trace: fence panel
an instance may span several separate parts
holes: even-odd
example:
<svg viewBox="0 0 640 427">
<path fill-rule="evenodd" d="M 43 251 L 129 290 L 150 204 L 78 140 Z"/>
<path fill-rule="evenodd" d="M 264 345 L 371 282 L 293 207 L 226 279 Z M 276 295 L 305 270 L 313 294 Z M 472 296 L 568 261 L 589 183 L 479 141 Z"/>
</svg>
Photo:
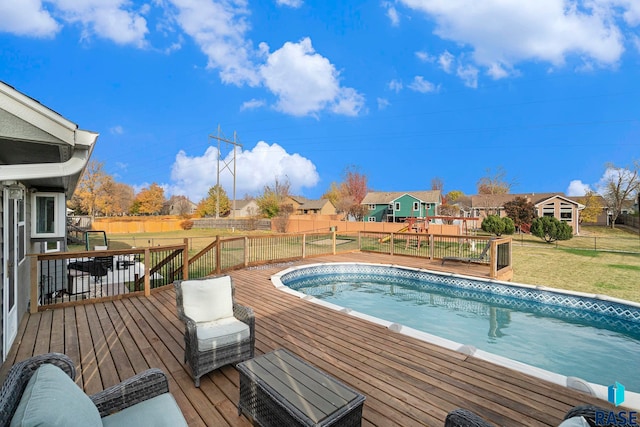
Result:
<svg viewBox="0 0 640 427">
<path fill-rule="evenodd" d="M 401 255 L 421 257 L 429 257 L 429 234 L 405 233 L 393 233 L 393 253 L 397 255 Z"/>
<path fill-rule="evenodd" d="M 220 250 L 220 267 L 222 271 L 244 266 L 245 260 L 245 238 L 233 238 L 233 239 L 220 240 L 221 249 Z"/>
<path fill-rule="evenodd" d="M 305 245 L 304 252 L 304 256 L 307 257 L 317 256 L 331 254 L 333 253 L 333 248 L 334 242 L 333 237 L 333 233 L 320 233 L 318 234 L 305 234 L 305 238 L 304 241 Z"/>
<path fill-rule="evenodd" d="M 266 262 L 289 259 L 302 258 L 302 235 L 275 235 L 277 236 L 257 237 L 249 237 L 248 260 L 248 265 L 258 264 Z"/>
<path fill-rule="evenodd" d="M 391 243 L 391 233 L 375 232 L 360 232 L 360 250 L 370 252 L 390 254 L 392 246 Z"/>
</svg>

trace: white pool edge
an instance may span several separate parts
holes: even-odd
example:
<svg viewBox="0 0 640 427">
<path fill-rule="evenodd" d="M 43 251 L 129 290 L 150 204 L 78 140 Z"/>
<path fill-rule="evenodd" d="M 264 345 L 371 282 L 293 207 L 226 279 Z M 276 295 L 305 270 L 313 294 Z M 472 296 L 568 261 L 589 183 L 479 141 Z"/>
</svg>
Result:
<svg viewBox="0 0 640 427">
<path fill-rule="evenodd" d="M 569 377 L 501 356 L 478 349 L 471 345 L 466 345 L 373 316 L 330 303 L 295 290 L 291 289 L 282 282 L 281 277 L 293 271 L 317 266 L 332 265 L 365 265 L 398 268 L 446 276 L 453 276 L 478 281 L 482 281 L 519 287 L 553 291 L 566 294 L 610 301 L 640 307 L 640 304 L 599 294 L 591 294 L 541 286 L 523 284 L 476 277 L 405 266 L 396 264 L 385 264 L 358 262 L 337 262 L 333 263 L 317 263 L 291 267 L 272 275 L 271 280 L 276 289 L 290 294 L 313 303 L 383 326 L 395 332 L 452 350 L 459 352 L 548 381 L 556 384 L 590 394 L 605 401 L 608 401 L 608 387 L 600 384 L 593 383 L 574 377 Z M 623 407 L 640 410 L 640 393 L 626 391 Z"/>
</svg>

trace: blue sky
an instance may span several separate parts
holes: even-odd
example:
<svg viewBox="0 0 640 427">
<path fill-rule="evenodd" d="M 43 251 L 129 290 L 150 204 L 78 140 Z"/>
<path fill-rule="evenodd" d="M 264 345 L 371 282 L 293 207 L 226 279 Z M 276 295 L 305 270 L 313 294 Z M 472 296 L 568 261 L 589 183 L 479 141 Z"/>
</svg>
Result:
<svg viewBox="0 0 640 427">
<path fill-rule="evenodd" d="M 138 189 L 153 182 L 163 185 L 167 194 L 185 194 L 197 202 L 216 181 L 217 142 L 208 135 L 235 138 L 243 147 L 237 154 L 236 195 L 257 194 L 276 179 L 290 179 L 292 192 L 316 199 L 352 164 L 368 176 L 372 190 L 393 191 L 429 189 L 434 176 L 444 181 L 444 190 L 475 194 L 477 179 L 502 167 L 514 193 L 562 191 L 577 196 L 587 188 L 597 189 L 606 172 L 607 161 L 624 168 L 640 157 L 640 3 L 636 0 L 416 0 L 339 2 L 299 0 L 244 1 L 240 0 L 1 0 L 0 5 L 0 79 L 56 111 L 85 129 L 101 133 L 92 158 L 103 162 L 108 173 Z M 232 176 L 224 170 L 220 180 L 231 197 Z M 221 157 L 230 159 L 223 143 Z"/>
</svg>

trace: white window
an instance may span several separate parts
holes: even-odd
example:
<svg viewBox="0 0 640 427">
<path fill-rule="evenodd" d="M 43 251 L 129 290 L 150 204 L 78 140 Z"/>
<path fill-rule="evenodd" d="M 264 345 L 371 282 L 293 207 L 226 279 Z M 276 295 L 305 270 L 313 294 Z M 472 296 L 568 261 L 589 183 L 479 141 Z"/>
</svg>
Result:
<svg viewBox="0 0 640 427">
<path fill-rule="evenodd" d="M 561 203 L 560 212 L 560 219 L 563 221 L 568 221 L 568 222 L 572 221 L 573 215 L 573 210 L 572 205 L 565 203 Z"/>
<path fill-rule="evenodd" d="M 376 218 L 372 216 L 368 217 L 368 222 L 376 222 Z"/>
<path fill-rule="evenodd" d="M 555 209 L 554 204 L 547 204 L 543 206 L 542 212 L 543 216 L 555 216 Z"/>
<path fill-rule="evenodd" d="M 400 202 L 396 202 L 394 208 L 394 210 L 399 211 L 401 208 Z"/>
<path fill-rule="evenodd" d="M 394 209 L 393 206 L 393 205 L 391 202 L 388 206 L 388 210 L 391 211 Z"/>
<path fill-rule="evenodd" d="M 376 209 L 376 205 L 374 204 L 369 204 L 368 207 L 369 210 L 374 210 Z"/>
<path fill-rule="evenodd" d="M 65 197 L 64 193 L 34 193 L 32 196 L 32 218 L 31 237 L 36 238 L 61 237 L 65 237 Z"/>
<path fill-rule="evenodd" d="M 419 202 L 413 202 L 413 211 L 419 211 L 420 206 Z"/>
</svg>

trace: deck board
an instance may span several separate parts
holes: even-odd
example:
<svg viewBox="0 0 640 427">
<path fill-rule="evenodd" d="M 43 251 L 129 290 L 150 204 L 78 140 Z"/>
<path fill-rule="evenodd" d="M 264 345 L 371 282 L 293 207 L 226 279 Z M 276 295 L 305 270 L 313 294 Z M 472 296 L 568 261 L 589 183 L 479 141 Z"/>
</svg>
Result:
<svg viewBox="0 0 640 427">
<path fill-rule="evenodd" d="M 363 426 L 442 426 L 447 413 L 457 407 L 467 408 L 498 425 L 550 426 L 558 424 L 568 409 L 576 404 L 591 403 L 609 407 L 607 403 L 569 389 L 456 352 L 393 332 L 382 326 L 319 306 L 275 289 L 268 278 L 289 265 L 322 262 L 368 262 L 403 265 L 487 277 L 487 267 L 453 262 L 445 265 L 418 258 L 359 253 L 313 258 L 301 261 L 233 271 L 237 301 L 252 307 L 256 314 L 256 355 L 284 347 L 367 396 L 363 412 Z M 79 373 L 77 382 L 89 395 L 151 367 L 158 367 L 168 375 L 170 389 L 191 426 L 249 426 L 248 419 L 237 414 L 239 375 L 232 365 L 203 376 L 198 390 L 183 362 L 183 326 L 176 316 L 174 291 L 170 286 L 147 298 L 139 297 L 58 309 L 25 316 L 19 326 L 17 339 L 0 371 L 1 378 L 14 362 L 48 351 L 64 352 L 73 360 Z"/>
</svg>

